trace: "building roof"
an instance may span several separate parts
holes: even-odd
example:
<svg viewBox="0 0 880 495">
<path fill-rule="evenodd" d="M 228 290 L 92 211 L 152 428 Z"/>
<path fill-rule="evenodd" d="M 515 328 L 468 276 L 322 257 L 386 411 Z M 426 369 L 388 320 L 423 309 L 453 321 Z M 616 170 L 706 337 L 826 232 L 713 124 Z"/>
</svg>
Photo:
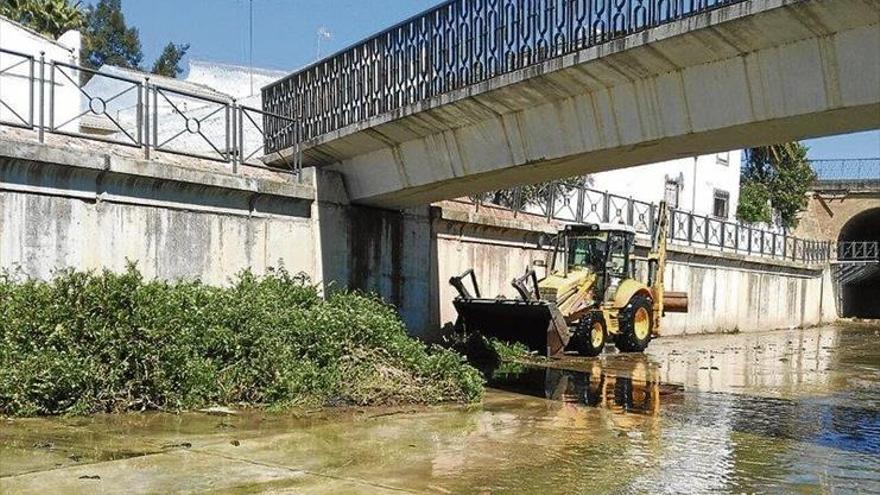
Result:
<svg viewBox="0 0 880 495">
<path fill-rule="evenodd" d="M 265 77 L 278 79 L 285 76 L 290 72 L 286 71 L 256 67 L 252 68 L 248 66 L 233 64 L 200 60 L 189 60 L 190 72 L 194 69 L 207 69 L 209 70 L 214 68 L 227 70 L 236 72 L 249 73 L 252 71 L 255 75 Z"/>
<path fill-rule="evenodd" d="M 0 14 L 0 19 L 1 19 L 28 33 L 29 34 L 42 39 L 48 42 L 56 45 L 68 51 L 73 52 L 76 50 L 62 43 L 57 39 L 51 37 L 37 31 L 21 23 Z"/>
<path fill-rule="evenodd" d="M 227 100 L 232 96 L 216 90 L 206 85 L 169 77 L 154 74 L 138 70 L 111 65 L 104 65 L 97 72 L 140 81 L 148 77 L 151 83 L 172 89 L 196 94 L 202 96 L 213 98 Z M 89 81 L 90 84 L 95 78 Z"/>
</svg>

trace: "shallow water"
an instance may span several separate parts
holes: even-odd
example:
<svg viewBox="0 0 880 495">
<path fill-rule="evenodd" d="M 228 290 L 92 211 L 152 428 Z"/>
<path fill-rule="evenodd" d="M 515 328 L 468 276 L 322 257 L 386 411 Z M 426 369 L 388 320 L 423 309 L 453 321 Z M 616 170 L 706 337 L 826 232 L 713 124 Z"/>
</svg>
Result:
<svg viewBox="0 0 880 495">
<path fill-rule="evenodd" d="M 625 493 L 880 493 L 880 327 L 863 325 L 749 334 L 658 339 L 646 355 L 607 354 L 599 359 L 571 358 L 550 363 L 551 369 L 506 365 L 493 373 L 484 404 L 470 408 L 452 407 L 343 410 L 277 415 L 250 413 L 234 416 L 148 414 L 67 419 L 12 420 L 0 425 L 0 493 L 168 493 L 178 491 L 202 493 Z"/>
</svg>

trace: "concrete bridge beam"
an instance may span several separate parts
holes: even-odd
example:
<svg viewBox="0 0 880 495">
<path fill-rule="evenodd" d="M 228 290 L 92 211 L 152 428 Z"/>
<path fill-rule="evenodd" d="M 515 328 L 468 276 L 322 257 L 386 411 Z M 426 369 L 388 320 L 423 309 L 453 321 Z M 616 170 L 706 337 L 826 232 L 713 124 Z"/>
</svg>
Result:
<svg viewBox="0 0 880 495">
<path fill-rule="evenodd" d="M 515 185 L 749 146 L 880 127 L 880 3 L 876 0 L 752 0 L 698 15 L 527 68 L 327 134 L 307 143 L 304 163 L 328 168 L 342 174 L 352 202 L 390 208 L 403 207 Z"/>
</svg>

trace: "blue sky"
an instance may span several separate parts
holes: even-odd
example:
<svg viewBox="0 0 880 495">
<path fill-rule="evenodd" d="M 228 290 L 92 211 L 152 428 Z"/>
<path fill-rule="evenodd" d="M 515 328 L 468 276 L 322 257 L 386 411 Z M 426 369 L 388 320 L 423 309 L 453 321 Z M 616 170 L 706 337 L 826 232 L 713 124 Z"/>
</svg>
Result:
<svg viewBox="0 0 880 495">
<path fill-rule="evenodd" d="M 314 61 L 318 51 L 318 30 L 324 28 L 333 36 L 321 42 L 320 51 L 326 55 L 394 24 L 435 4 L 440 0 L 253 0 L 254 16 L 254 66 L 290 70 Z M 151 65 L 166 42 L 170 41 L 191 43 L 189 55 L 195 59 L 231 63 L 248 64 L 248 0 L 122 0 L 123 8 L 128 23 L 139 28 L 145 56 L 144 65 Z M 880 130 L 864 133 L 809 140 L 812 158 L 847 158 L 880 157 Z"/>
</svg>

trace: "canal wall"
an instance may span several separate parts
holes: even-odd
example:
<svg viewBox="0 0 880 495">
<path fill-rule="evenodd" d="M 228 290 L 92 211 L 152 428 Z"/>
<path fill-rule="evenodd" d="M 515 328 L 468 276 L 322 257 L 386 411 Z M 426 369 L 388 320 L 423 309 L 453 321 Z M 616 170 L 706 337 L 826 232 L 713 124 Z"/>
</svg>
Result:
<svg viewBox="0 0 880 495">
<path fill-rule="evenodd" d="M 284 265 L 291 272 L 313 273 L 316 255 L 316 225 L 311 221 L 314 186 L 297 183 L 280 174 L 255 171 L 249 175 L 233 175 L 222 171 L 218 165 L 206 164 L 200 169 L 159 161 L 144 161 L 118 153 L 101 153 L 94 150 L 2 140 L 0 144 L 0 268 L 47 280 L 59 268 L 123 270 L 128 262 L 134 262 L 146 277 L 168 279 L 200 279 L 210 284 L 224 284 L 239 271 L 248 268 L 261 274 L 270 266 Z"/>
<path fill-rule="evenodd" d="M 249 268 L 260 275 L 273 266 L 307 274 L 327 292 L 349 287 L 375 292 L 399 309 L 410 331 L 426 340 L 437 341 L 456 321 L 450 277 L 474 267 L 484 296 L 511 295 L 510 281 L 538 259 L 550 264 L 549 238 L 559 226 L 544 220 L 513 218 L 509 211 L 473 210 L 473 206 L 450 202 L 398 212 L 350 205 L 341 175 L 307 169 L 301 178 L 261 169 L 249 169 L 234 175 L 221 164 L 187 161 L 144 160 L 115 150 L 110 152 L 0 140 L 0 268 L 45 280 L 62 268 L 123 270 L 128 262 L 135 262 L 147 278 L 200 279 L 209 284 L 225 284 L 239 271 Z M 668 315 L 663 331 L 668 335 L 807 326 L 837 319 L 829 272 L 823 267 L 709 251 L 695 247 L 672 246 L 666 276 L 667 288 L 690 294 L 691 310 L 687 315 Z"/>
<path fill-rule="evenodd" d="M 811 326 L 837 319 L 831 274 L 826 265 L 812 265 L 673 244 L 669 244 L 667 268 L 664 279 L 668 291 L 688 292 L 690 301 L 689 313 L 683 314 L 668 314 L 664 320 L 663 335 L 673 335 L 747 331 Z M 434 225 L 437 242 L 437 261 L 441 282 L 439 292 L 441 326 L 453 323 L 457 314 L 449 302 L 455 297 L 455 291 L 445 280 L 470 268 L 475 268 L 484 296 L 512 295 L 511 280 L 521 275 L 533 260 L 542 260 L 549 265 L 550 252 L 544 243 L 560 226 L 541 218 L 513 218 L 509 211 L 486 208 L 475 210 L 473 206 L 445 201 L 435 212 Z M 645 257 L 649 239 L 638 238 L 637 256 Z M 637 276 L 646 280 L 647 261 L 637 261 Z"/>
</svg>

